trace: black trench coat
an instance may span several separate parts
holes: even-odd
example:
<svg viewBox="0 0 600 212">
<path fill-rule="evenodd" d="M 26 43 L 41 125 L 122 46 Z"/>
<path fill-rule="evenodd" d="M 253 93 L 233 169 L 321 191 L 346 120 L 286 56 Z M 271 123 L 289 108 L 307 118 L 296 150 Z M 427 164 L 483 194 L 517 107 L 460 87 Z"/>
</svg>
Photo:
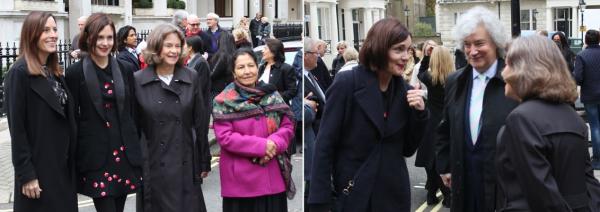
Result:
<svg viewBox="0 0 600 212">
<path fill-rule="evenodd" d="M 436 155 L 436 168 L 439 173 L 451 173 L 452 206 L 451 211 L 461 212 L 468 210 L 464 208 L 466 185 L 475 187 L 472 183 L 466 180 L 469 170 L 474 176 L 483 178 L 483 188 L 473 188 L 482 191 L 481 195 L 483 202 L 484 212 L 493 212 L 497 206 L 497 178 L 495 166 L 496 137 L 508 114 L 517 106 L 517 102 L 504 96 L 505 83 L 501 75 L 504 64 L 504 60 L 498 59 L 496 75 L 490 79 L 485 89 L 480 131 L 474 152 L 481 157 L 481 171 L 466 169 L 470 161 L 466 161 L 466 154 L 469 150 L 466 142 L 472 142 L 467 137 L 469 126 L 465 118 L 469 117 L 465 114 L 468 109 L 467 101 L 470 91 L 470 85 L 472 81 L 472 66 L 468 65 L 449 76 L 446 83 L 443 117 L 437 130 Z"/>
<path fill-rule="evenodd" d="M 50 211 L 77 212 L 77 201 L 75 183 L 75 162 L 74 157 L 76 145 L 76 127 L 75 123 L 72 96 L 68 93 L 68 103 L 65 110 L 62 109 L 58 100 L 48 82 L 44 77 L 32 76 L 28 74 L 26 62 L 21 58 L 12 66 L 7 75 L 5 85 L 6 105 L 12 148 L 12 158 L 15 171 L 14 210 L 18 212 L 22 211 L 31 212 L 46 212 Z M 42 190 L 40 199 L 30 199 L 23 195 L 21 191 L 22 185 L 34 179 L 38 179 Z M 57 79 L 62 82 L 64 88 L 68 91 L 63 77 Z"/>
<path fill-rule="evenodd" d="M 208 124 L 209 112 L 205 104 L 203 85 L 209 79 L 200 77 L 197 72 L 186 67 L 177 66 L 171 82 L 167 85 L 159 79 L 155 71 L 155 66 L 151 66 L 134 74 L 136 99 L 138 104 L 138 121 L 142 136 L 142 146 L 145 158 L 144 173 L 144 203 L 145 211 L 168 212 L 206 211 L 201 186 L 200 172 L 210 171 L 210 162 L 211 158 L 208 145 Z"/>
<path fill-rule="evenodd" d="M 338 195 L 335 204 L 338 211 L 347 211 L 405 212 L 410 210 L 411 199 L 409 177 L 404 157 L 410 157 L 417 149 L 423 135 L 428 116 L 428 111 L 418 111 L 408 106 L 406 95 L 407 85 L 399 76 L 391 79 L 395 85 L 391 95 L 395 97 L 390 102 L 388 119 L 384 121 L 384 110 L 383 99 L 375 72 L 367 69 L 361 65 L 350 71 L 339 73 L 331 87 L 327 92 L 327 100 L 320 127 L 315 143 L 310 190 L 308 202 L 314 210 L 319 205 L 331 203 L 331 184 Z M 349 186 L 350 179 L 354 182 L 350 192 L 344 193 L 343 190 Z"/>
</svg>

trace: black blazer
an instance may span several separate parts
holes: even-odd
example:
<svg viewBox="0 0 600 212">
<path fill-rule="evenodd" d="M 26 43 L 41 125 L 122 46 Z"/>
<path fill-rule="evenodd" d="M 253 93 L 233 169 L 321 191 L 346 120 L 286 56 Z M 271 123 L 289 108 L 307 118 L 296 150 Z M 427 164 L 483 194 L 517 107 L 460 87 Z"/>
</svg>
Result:
<svg viewBox="0 0 600 212">
<path fill-rule="evenodd" d="M 294 69 L 291 65 L 281 62 L 277 62 L 271 66 L 270 74 L 269 79 L 269 84 L 275 85 L 278 91 L 283 98 L 286 103 L 289 104 L 289 102 L 296 94 L 297 89 L 296 84 L 296 77 Z M 259 66 L 259 72 L 258 77 L 262 76 L 266 67 L 266 63 Z"/>
<path fill-rule="evenodd" d="M 437 129 L 436 156 L 436 168 L 439 173 L 452 173 L 452 179 L 452 211 L 464 211 L 464 200 L 465 186 L 468 182 L 463 181 L 469 171 L 474 171 L 467 168 L 468 161 L 465 156 L 469 150 L 466 142 L 471 142 L 467 132 L 469 128 L 467 114 L 468 109 L 467 101 L 470 95 L 470 87 L 472 83 L 472 66 L 468 65 L 466 67 L 450 75 L 447 80 L 445 90 L 444 110 L 441 122 Z M 494 164 L 494 152 L 496 148 L 496 139 L 498 131 L 504 123 L 506 117 L 518 103 L 504 96 L 505 83 L 501 75 L 504 64 L 503 59 L 498 59 L 496 75 L 490 79 L 486 87 L 481 120 L 480 133 L 475 147 L 479 150 L 475 152 L 482 157 L 480 162 L 483 170 L 480 174 L 484 183 L 482 196 L 484 200 L 483 207 L 485 212 L 496 210 L 496 172 Z"/>
<path fill-rule="evenodd" d="M 72 96 L 68 91 L 63 77 L 58 78 L 67 92 L 67 104 L 63 110 L 56 96 L 46 78 L 39 76 L 33 76 L 29 75 L 26 61 L 21 57 L 12 66 L 6 76 L 5 83 L 5 105 L 10 133 L 12 152 L 12 163 L 14 167 L 14 211 L 56 211 L 77 212 L 77 204 L 75 170 L 76 129 Z M 38 179 L 40 186 L 43 190 L 40 199 L 30 199 L 23 195 L 21 189 L 23 185 L 34 179 Z"/>
<path fill-rule="evenodd" d="M 319 57 L 317 61 L 317 67 L 314 69 L 309 71 L 317 78 L 317 80 L 323 90 L 323 92 L 327 91 L 333 80 L 323 60 Z"/>
<path fill-rule="evenodd" d="M 331 184 L 338 195 L 335 203 L 338 211 L 376 211 L 380 212 L 393 211 L 409 211 L 411 202 L 409 177 L 404 157 L 410 157 L 416 150 L 423 134 L 428 114 L 427 111 L 417 111 L 408 106 L 406 99 L 406 92 L 409 87 L 400 77 L 392 77 L 391 88 L 390 112 L 386 121 L 384 117 L 384 104 L 376 73 L 361 65 L 351 71 L 339 73 L 331 87 L 327 92 L 327 101 L 321 122 L 321 126 L 317 136 L 313 160 L 311 182 L 308 202 L 313 208 L 317 205 L 328 204 L 332 199 Z M 354 183 L 346 194 L 342 191 L 349 186 L 351 179 Z"/>
<path fill-rule="evenodd" d="M 96 70 L 90 57 L 86 57 L 72 65 L 67 69 L 66 76 L 67 85 L 71 91 L 77 109 L 76 118 L 78 126 L 78 134 L 77 167 L 79 172 L 99 169 L 105 164 L 110 155 L 110 151 L 107 128 L 102 106 L 102 100 Z M 124 66 L 115 59 L 110 56 L 110 64 L 113 74 L 118 111 L 120 122 L 122 139 L 128 150 L 126 154 L 131 165 L 138 167 L 142 164 L 142 160 L 138 134 L 134 120 L 134 109 L 133 72 L 124 68 Z"/>
<path fill-rule="evenodd" d="M 136 57 L 131 53 L 125 49 L 126 50 L 119 51 L 117 58 L 121 64 L 125 65 L 126 64 L 130 67 L 125 67 L 130 70 L 127 70 L 133 72 L 140 70 L 140 63 L 138 58 Z"/>
<path fill-rule="evenodd" d="M 587 137 L 587 126 L 570 105 L 553 103 L 535 99 L 524 101 L 509 114 L 506 120 L 506 125 L 500 129 L 495 161 L 498 172 L 499 187 L 503 198 L 500 202 L 499 211 L 600 211 L 600 184 L 594 176 L 589 155 Z"/>
<path fill-rule="evenodd" d="M 206 113 L 209 117 L 212 110 L 212 101 L 210 98 L 211 81 L 210 78 L 210 70 L 208 62 L 201 55 L 197 53 L 193 58 L 191 58 L 187 65 L 188 68 L 195 70 L 198 74 L 199 81 L 199 85 L 202 89 L 202 93 L 206 108 L 208 108 Z M 210 121 L 208 119 L 204 121 Z M 208 123 L 205 125 L 208 126 Z"/>
<path fill-rule="evenodd" d="M 315 86 L 319 86 L 317 82 L 317 85 L 312 84 L 310 80 L 309 81 L 308 76 L 304 75 L 304 92 L 303 96 L 307 96 L 308 94 L 312 92 L 313 96 L 315 96 L 318 104 L 317 109 L 317 111 L 314 118 L 314 121 L 312 121 L 312 128 L 315 132 L 315 134 L 318 134 L 318 130 L 319 128 L 320 122 L 324 109 L 326 101 L 325 96 L 321 97 L 318 93 L 317 87 Z M 323 92 L 325 92 L 324 89 Z"/>
</svg>

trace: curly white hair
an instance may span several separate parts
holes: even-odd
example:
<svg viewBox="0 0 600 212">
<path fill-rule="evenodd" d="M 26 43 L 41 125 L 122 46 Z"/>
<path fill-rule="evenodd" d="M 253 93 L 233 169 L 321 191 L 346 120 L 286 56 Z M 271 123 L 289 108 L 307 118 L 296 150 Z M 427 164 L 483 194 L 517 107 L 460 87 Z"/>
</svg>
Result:
<svg viewBox="0 0 600 212">
<path fill-rule="evenodd" d="M 497 56 L 503 58 L 505 54 L 504 48 L 506 43 L 508 42 L 510 38 L 502 24 L 498 18 L 494 13 L 487 9 L 481 6 L 477 6 L 470 9 L 459 18 L 453 32 L 456 42 L 457 46 L 456 47 L 464 51 L 464 39 L 470 35 L 476 30 L 478 26 L 483 26 L 491 37 L 497 48 Z"/>
</svg>

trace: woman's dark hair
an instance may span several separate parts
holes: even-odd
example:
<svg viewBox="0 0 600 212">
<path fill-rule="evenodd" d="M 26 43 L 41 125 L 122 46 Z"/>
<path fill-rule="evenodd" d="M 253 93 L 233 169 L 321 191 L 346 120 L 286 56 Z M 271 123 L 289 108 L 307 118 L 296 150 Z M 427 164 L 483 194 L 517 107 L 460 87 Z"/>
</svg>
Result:
<svg viewBox="0 0 600 212">
<path fill-rule="evenodd" d="M 280 40 L 271 38 L 266 38 L 268 39 L 265 39 L 266 46 L 269 48 L 270 52 L 272 52 L 274 56 L 274 61 L 277 62 L 285 62 L 285 56 L 283 43 Z"/>
<path fill-rule="evenodd" d="M 130 30 L 133 30 L 135 34 L 136 33 L 136 29 L 133 27 L 129 25 L 125 25 L 127 26 L 122 27 L 118 30 L 117 37 L 117 41 L 116 46 L 117 44 L 117 50 L 120 51 L 125 50 L 125 49 L 127 46 L 126 41 L 129 35 Z"/>
<path fill-rule="evenodd" d="M 88 17 L 83 31 L 80 37 L 79 42 L 79 46 L 81 50 L 89 53 L 94 54 L 92 49 L 95 49 L 97 40 L 98 39 L 98 35 L 106 26 L 110 26 L 113 31 L 113 40 L 117 39 L 116 38 L 116 32 L 114 24 L 110 17 L 106 14 L 102 13 L 95 13 Z M 115 52 L 117 45 L 113 45 L 112 51 Z M 119 43 L 117 42 L 113 42 L 114 44 Z"/>
<path fill-rule="evenodd" d="M 58 76 L 63 73 L 58 63 L 58 56 L 57 52 L 50 53 L 46 61 L 39 61 L 38 54 L 40 50 L 38 46 L 38 42 L 45 28 L 46 22 L 51 18 L 56 21 L 56 20 L 52 14 L 48 12 L 32 11 L 25 18 L 21 31 L 19 51 L 19 58 L 23 58 L 27 64 L 27 69 L 30 75 L 38 76 L 41 75 L 47 77 L 42 69 L 42 65 L 45 64 L 49 71 L 56 76 Z M 53 31 L 57 29 L 49 29 Z"/>
<path fill-rule="evenodd" d="M 203 47 L 203 41 L 199 36 L 195 35 L 195 36 L 188 37 L 185 41 L 188 46 L 191 47 L 193 52 L 196 53 L 202 53 Z"/>
<path fill-rule="evenodd" d="M 600 34 L 599 36 L 599 31 L 591 29 L 587 31 L 585 35 L 585 43 L 588 45 L 595 45 L 599 44 Z"/>
<path fill-rule="evenodd" d="M 360 51 L 359 58 L 360 62 L 369 68 L 373 68 L 378 71 L 385 69 L 388 63 L 388 51 L 392 46 L 405 40 L 411 35 L 405 26 L 396 18 L 385 18 L 375 23 L 370 29 L 367 34 L 367 36 Z"/>
<path fill-rule="evenodd" d="M 236 50 L 232 58 L 232 72 L 236 71 L 235 70 L 235 62 L 238 57 L 243 55 L 247 55 L 251 56 L 252 60 L 258 65 L 257 58 L 252 49 L 248 48 L 241 48 L 237 50 Z"/>
<path fill-rule="evenodd" d="M 570 49 L 569 45 L 564 33 L 560 31 L 557 32 L 552 35 L 552 39 L 553 38 L 557 35 L 559 36 L 560 42 L 562 46 L 560 48 L 562 49 L 560 50 L 565 49 Z"/>
<path fill-rule="evenodd" d="M 221 58 L 227 58 L 227 57 L 231 58 L 236 49 L 235 46 L 235 41 L 233 35 L 227 32 L 222 32 L 219 38 L 218 44 L 218 49 L 216 53 L 212 56 L 210 63 L 214 65 Z"/>
</svg>

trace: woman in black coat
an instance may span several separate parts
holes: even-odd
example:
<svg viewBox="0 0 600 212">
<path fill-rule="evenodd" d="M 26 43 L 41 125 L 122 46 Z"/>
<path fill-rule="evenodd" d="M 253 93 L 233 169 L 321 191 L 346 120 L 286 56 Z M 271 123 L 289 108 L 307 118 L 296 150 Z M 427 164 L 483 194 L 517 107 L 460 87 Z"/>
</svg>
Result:
<svg viewBox="0 0 600 212">
<path fill-rule="evenodd" d="M 203 194 L 201 188 L 202 178 L 206 177 L 210 169 L 210 157 L 208 142 L 208 127 L 209 111 L 206 102 L 202 75 L 183 65 L 182 51 L 185 38 L 173 24 L 161 24 L 154 28 L 148 39 L 148 45 L 143 54 L 144 59 L 150 64 L 146 69 L 135 73 L 135 90 L 139 113 L 138 121 L 141 131 L 143 147 L 148 149 L 145 153 L 144 186 L 144 206 L 147 212 L 169 212 L 206 211 Z"/>
<path fill-rule="evenodd" d="M 211 70 L 211 75 L 210 73 L 211 81 L 211 100 L 225 88 L 229 83 L 233 82 L 232 68 L 231 64 L 233 64 L 232 56 L 235 51 L 235 43 L 234 38 L 231 34 L 227 32 L 223 32 L 219 38 L 219 48 L 217 52 L 210 58 L 209 62 Z"/>
<path fill-rule="evenodd" d="M 571 74 L 558 49 L 552 42 L 541 36 L 518 37 L 513 41 L 507 54 L 507 63 L 502 73 L 506 83 L 506 96 L 521 103 L 508 115 L 505 125 L 499 130 L 496 157 L 496 164 L 501 194 L 499 211 L 600 211 L 600 184 L 594 176 L 589 156 L 586 124 L 570 106 L 577 98 L 578 94 L 574 81 L 570 80 Z"/>
<path fill-rule="evenodd" d="M 259 68 L 259 81 L 274 85 L 287 104 L 289 105 L 289 101 L 296 95 L 297 86 L 296 85 L 296 77 L 295 72 L 292 66 L 285 63 L 284 47 L 281 41 L 273 38 L 268 38 L 264 40 L 266 45 L 263 51 L 262 59 L 265 61 Z"/>
<path fill-rule="evenodd" d="M 83 59 L 72 65 L 67 69 L 66 80 L 69 88 L 73 94 L 73 99 L 78 110 L 76 116 L 78 127 L 77 165 L 79 192 L 92 198 L 97 211 L 122 211 L 128 194 L 135 193 L 141 185 L 141 153 L 138 135 L 133 116 L 134 101 L 132 88 L 134 71 L 121 64 L 110 53 L 114 51 L 115 33 L 114 24 L 107 14 L 96 13 L 88 17 L 85 27 L 80 39 L 81 50 L 89 53 Z"/>
<path fill-rule="evenodd" d="M 54 211 L 77 212 L 77 202 L 74 169 L 75 165 L 76 129 L 74 117 L 73 97 L 68 91 L 58 62 L 57 45 L 57 27 L 55 19 L 50 13 L 33 11 L 26 17 L 22 27 L 20 44 L 20 56 L 10 69 L 5 79 L 5 105 L 10 133 L 12 150 L 12 160 L 15 174 L 14 207 L 15 212 L 39 212 Z"/>
<path fill-rule="evenodd" d="M 424 56 L 419 69 L 418 76 L 419 80 L 427 86 L 427 107 L 430 112 L 430 118 L 427 124 L 427 128 L 426 132 L 435 132 L 442 118 L 444 102 L 444 91 L 446 79 L 450 73 L 454 72 L 454 65 L 452 56 L 447 48 L 440 46 L 438 48 L 425 42 L 424 52 Z M 425 168 L 427 175 L 427 179 L 425 187 L 428 190 L 427 195 L 427 204 L 435 204 L 439 201 L 436 195 L 438 189 L 442 191 L 444 198 L 443 204 L 448 208 L 450 203 L 450 189 L 444 185 L 435 167 L 435 142 L 436 140 L 435 133 L 427 133 L 424 138 L 418 150 L 415 162 L 415 166 Z"/>
<path fill-rule="evenodd" d="M 117 48 L 118 52 L 117 59 L 123 64 L 129 65 L 132 70 L 136 71 L 140 70 L 140 62 L 138 58 L 138 55 L 135 48 L 137 47 L 137 38 L 136 29 L 131 26 L 127 25 L 121 28 L 120 28 L 117 34 Z"/>
<path fill-rule="evenodd" d="M 405 212 L 410 210 L 411 199 L 409 177 L 404 157 L 410 157 L 416 150 L 422 138 L 428 115 L 420 91 L 411 89 L 402 79 L 401 75 L 408 60 L 408 49 L 412 42 L 408 31 L 397 19 L 386 18 L 375 23 L 368 33 L 360 54 L 361 65 L 350 71 L 339 73 L 331 87 L 327 92 L 327 100 L 315 146 L 308 203 L 311 211 L 328 211 L 330 203 L 339 211 L 350 211 Z M 334 203 L 332 201 L 332 186 L 337 195 Z"/>
</svg>

